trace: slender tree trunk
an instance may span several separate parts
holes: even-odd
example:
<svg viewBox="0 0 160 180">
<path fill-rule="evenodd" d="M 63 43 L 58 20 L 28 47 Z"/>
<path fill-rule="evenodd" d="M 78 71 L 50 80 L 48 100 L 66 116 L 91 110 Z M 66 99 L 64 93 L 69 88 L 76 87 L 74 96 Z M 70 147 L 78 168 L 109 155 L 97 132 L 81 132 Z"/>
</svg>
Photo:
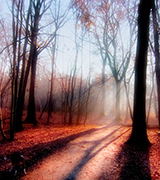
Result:
<svg viewBox="0 0 160 180">
<path fill-rule="evenodd" d="M 128 142 L 132 144 L 139 145 L 148 145 L 149 143 L 146 130 L 146 105 L 145 101 L 146 95 L 146 77 L 147 57 L 148 44 L 149 30 L 149 24 L 150 16 L 151 4 L 152 0 L 141 0 L 139 5 L 139 9 L 138 14 L 139 12 L 138 21 L 138 31 L 137 50 L 136 54 L 135 73 L 135 77 L 134 98 L 134 104 L 133 119 L 132 132 L 130 138 Z"/>
<path fill-rule="evenodd" d="M 21 43 L 22 27 L 22 23 L 23 21 L 22 16 L 23 0 L 22 1 L 20 5 L 21 6 L 20 9 L 20 24 L 19 31 L 19 35 L 18 40 L 19 38 L 18 49 L 18 55 L 17 59 L 16 74 L 15 80 L 16 89 L 15 87 L 16 91 L 15 90 L 16 97 L 16 101 L 15 116 L 15 130 L 18 131 L 22 130 L 23 129 L 22 124 L 22 122 L 20 121 L 18 121 L 17 116 L 19 112 L 18 111 L 18 96 L 19 80 L 19 76 L 20 64 L 21 48 Z"/>
<path fill-rule="evenodd" d="M 83 124 L 85 125 L 88 117 L 88 107 L 90 95 L 91 90 L 90 79 L 90 74 L 89 77 L 89 87 L 86 99 L 85 108 L 85 119 Z"/>
<path fill-rule="evenodd" d="M 102 70 L 102 97 L 101 108 L 100 112 L 101 110 L 100 115 L 103 116 L 105 115 L 105 98 L 106 100 L 105 93 L 105 72 L 106 60 L 103 60 L 103 64 L 102 67 L 103 65 Z"/>
<path fill-rule="evenodd" d="M 121 82 L 120 81 L 116 81 L 116 116 L 115 120 L 118 121 L 120 121 L 120 88 Z"/>
<path fill-rule="evenodd" d="M 28 31 L 29 19 L 31 11 L 31 0 L 30 3 L 27 14 L 26 27 L 25 38 L 23 50 L 23 54 L 22 65 L 21 77 L 19 85 L 18 96 L 17 107 L 17 111 L 16 118 L 17 124 L 22 124 L 22 118 L 24 102 L 25 96 L 25 92 L 27 84 L 28 77 L 29 75 L 31 58 L 30 56 L 27 64 L 27 68 L 26 65 L 26 52 L 28 41 Z M 21 130 L 21 127 L 20 128 Z"/>
<path fill-rule="evenodd" d="M 81 106 L 81 100 L 82 86 L 82 73 L 81 76 L 79 89 L 78 98 L 78 109 L 77 120 L 76 124 L 78 125 L 80 121 L 80 116 L 82 112 L 81 108 L 82 104 Z"/>
<path fill-rule="evenodd" d="M 70 126 L 73 122 L 73 107 L 74 93 L 74 86 L 75 76 L 74 74 L 72 78 L 71 76 L 71 94 L 70 98 L 69 111 L 69 124 Z"/>
<path fill-rule="evenodd" d="M 1 87 L 1 83 L 0 86 L 0 129 L 3 139 L 6 140 L 7 138 L 3 130 L 3 122 L 2 109 L 2 98 Z"/>
<path fill-rule="evenodd" d="M 15 124 L 16 116 L 16 112 L 17 96 L 17 87 L 16 70 L 17 70 L 16 67 L 17 66 L 16 61 L 17 45 L 18 34 L 18 30 L 19 26 L 18 27 L 19 13 L 20 1 L 19 1 L 17 6 L 17 10 L 16 19 L 15 16 L 15 2 L 12 3 L 12 25 L 13 41 L 13 61 L 11 69 L 12 69 L 12 85 L 11 89 L 12 93 L 11 110 L 11 114 L 10 127 L 10 139 L 13 140 L 14 138 Z M 17 22 L 14 20 L 17 19 Z"/>
<path fill-rule="evenodd" d="M 154 87 L 154 105 L 155 115 L 156 119 L 158 116 L 158 111 L 157 104 L 157 100 L 156 91 Z"/>
<path fill-rule="evenodd" d="M 49 126 L 49 119 L 50 119 L 53 106 L 52 102 L 53 104 L 53 83 L 54 69 L 55 58 L 56 46 L 56 36 L 55 38 L 55 42 L 52 47 L 53 48 L 52 53 L 52 66 L 51 77 L 50 92 L 49 99 L 48 108 L 48 112 L 47 123 Z"/>
<path fill-rule="evenodd" d="M 128 83 L 128 88 L 127 90 L 126 82 L 124 82 L 125 89 L 127 101 L 126 106 L 126 113 L 125 122 L 126 120 L 126 123 L 129 118 L 129 113 L 130 115 L 130 117 L 133 121 L 133 116 L 131 107 L 129 99 L 129 92 L 130 90 L 129 85 Z"/>
<path fill-rule="evenodd" d="M 155 56 L 155 61 L 156 67 L 155 65 L 156 77 L 157 87 L 158 103 L 158 114 L 159 130 L 160 128 L 160 60 L 159 45 L 159 39 L 158 26 L 156 14 L 155 1 L 156 0 L 151 0 L 153 1 L 152 4 L 152 14 L 153 20 L 154 36 L 154 40 Z"/>
<path fill-rule="evenodd" d="M 64 122 L 65 126 L 67 122 L 67 115 L 69 107 L 69 93 L 64 90 Z"/>
<path fill-rule="evenodd" d="M 73 117 L 74 111 L 73 113 L 74 109 L 73 104 L 75 94 L 74 90 L 75 92 L 76 78 L 77 65 L 78 55 L 78 50 L 77 35 L 77 30 L 78 18 L 78 14 L 76 14 L 76 18 L 75 31 L 75 41 L 76 51 L 74 64 L 73 71 L 73 75 L 71 72 L 71 78 L 70 76 L 71 80 L 70 78 L 71 84 L 70 83 L 71 87 L 70 89 L 71 93 L 70 96 L 69 109 L 69 124 L 70 126 L 73 122 Z"/>
</svg>

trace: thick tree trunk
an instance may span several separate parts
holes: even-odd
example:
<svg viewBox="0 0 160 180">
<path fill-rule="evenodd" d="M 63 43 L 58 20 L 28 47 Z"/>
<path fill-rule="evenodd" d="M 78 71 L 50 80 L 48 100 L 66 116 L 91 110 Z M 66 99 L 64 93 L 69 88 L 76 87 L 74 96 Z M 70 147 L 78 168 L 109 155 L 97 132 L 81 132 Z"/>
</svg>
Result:
<svg viewBox="0 0 160 180">
<path fill-rule="evenodd" d="M 30 123 L 34 124 L 32 125 L 37 125 L 36 117 L 35 104 L 35 86 L 36 72 L 37 56 L 37 54 L 36 47 L 35 47 L 33 55 L 33 57 L 31 65 L 31 77 L 30 86 L 29 99 L 28 110 L 27 117 L 25 121 L 25 122 Z"/>
<path fill-rule="evenodd" d="M 152 0 L 141 0 L 139 6 L 138 28 L 138 33 L 137 50 L 136 54 L 135 73 L 135 77 L 134 98 L 134 102 L 133 123 L 131 136 L 128 142 L 132 144 L 139 145 L 148 145 L 149 143 L 146 130 L 146 105 L 145 101 L 146 95 L 146 76 L 147 56 L 148 44 L 149 30 L 149 26 L 150 14 L 151 4 Z"/>
<path fill-rule="evenodd" d="M 25 74 L 23 82 L 21 85 L 22 86 L 19 90 L 18 100 L 17 107 L 17 112 L 18 112 L 16 117 L 17 119 L 17 123 L 22 123 L 23 107 L 24 105 L 25 93 L 27 85 L 28 78 L 30 69 L 31 61 L 31 59 L 29 58 Z"/>
<path fill-rule="evenodd" d="M 156 68 L 155 66 L 156 76 L 157 87 L 158 103 L 158 114 L 159 130 L 160 128 L 160 60 L 159 45 L 159 38 L 158 29 L 157 29 L 158 27 L 156 14 L 155 1 L 153 0 L 152 7 L 152 14 L 153 20 L 154 36 L 154 42 L 155 56 L 155 60 Z"/>
<path fill-rule="evenodd" d="M 34 6 L 34 9 L 35 13 L 33 17 L 33 23 L 31 39 L 31 50 L 30 54 L 31 58 L 31 77 L 30 86 L 29 99 L 28 110 L 27 117 L 25 121 L 26 122 L 32 123 L 33 125 L 37 125 L 36 116 L 35 99 L 35 87 L 36 71 L 37 59 L 38 55 L 37 48 L 37 43 L 38 33 L 39 29 L 38 29 L 40 17 L 40 12 L 41 6 L 44 1 L 40 2 L 40 0 L 38 0 L 36 4 L 36 6 Z"/>
</svg>

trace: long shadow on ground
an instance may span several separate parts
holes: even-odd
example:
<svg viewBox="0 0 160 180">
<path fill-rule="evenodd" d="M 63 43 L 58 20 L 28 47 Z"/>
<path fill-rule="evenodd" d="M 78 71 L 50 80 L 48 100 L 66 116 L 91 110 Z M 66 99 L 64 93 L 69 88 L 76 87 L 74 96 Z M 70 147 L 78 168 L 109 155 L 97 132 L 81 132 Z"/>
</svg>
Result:
<svg viewBox="0 0 160 180">
<path fill-rule="evenodd" d="M 66 137 L 60 138 L 50 142 L 38 144 L 39 145 L 32 146 L 28 148 L 22 149 L 24 150 L 19 151 L 19 153 L 24 155 L 26 158 L 26 164 L 27 168 L 29 168 L 33 166 L 43 159 L 52 154 L 60 150 L 66 146 L 69 142 L 74 140 L 77 138 L 87 135 L 91 134 L 94 132 L 104 129 L 106 129 L 114 125 L 114 124 L 111 123 L 106 126 L 104 126 L 101 128 L 95 128 L 81 132 L 76 134 L 70 135 Z M 13 178 L 9 178 L 8 174 L 8 170 L 5 172 L 0 172 L 0 179 L 2 180 L 7 178 L 7 180 L 11 179 Z"/>
<path fill-rule="evenodd" d="M 114 124 L 110 124 L 101 128 L 95 128 L 82 132 L 75 134 L 70 135 L 66 137 L 60 138 L 50 142 L 44 143 L 39 144 L 29 148 L 23 150 L 22 152 L 22 154 L 24 154 L 23 152 L 28 152 L 28 155 L 26 154 L 27 157 L 31 157 L 25 162 L 27 163 L 27 167 L 30 167 L 37 163 L 39 161 L 56 152 L 60 150 L 65 147 L 70 142 L 80 137 L 91 134 L 97 131 L 104 129 L 106 129 L 112 126 Z"/>
<path fill-rule="evenodd" d="M 119 134 L 121 135 L 116 135 L 114 136 L 115 133 L 119 131 L 122 127 L 122 126 L 114 130 L 109 134 L 102 138 L 103 139 L 93 141 L 93 146 L 92 146 L 87 150 L 86 150 L 85 154 L 78 164 L 75 167 L 67 176 L 64 180 L 75 180 L 77 175 L 86 164 L 101 151 L 105 148 L 110 144 L 116 140 L 124 134 L 128 132 L 131 129 L 128 129 L 125 131 L 121 133 Z M 107 140 L 108 139 L 110 140 L 101 147 L 93 153 L 92 153 L 95 149 L 96 147 L 102 143 L 103 143 L 103 141 Z"/>
<path fill-rule="evenodd" d="M 149 161 L 149 148 L 145 149 L 146 148 L 141 148 L 129 145 L 126 142 L 117 156 L 113 165 L 113 169 L 108 173 L 108 168 L 105 173 L 102 174 L 99 178 L 99 180 L 122 180 L 152 180 L 151 175 Z"/>
</svg>

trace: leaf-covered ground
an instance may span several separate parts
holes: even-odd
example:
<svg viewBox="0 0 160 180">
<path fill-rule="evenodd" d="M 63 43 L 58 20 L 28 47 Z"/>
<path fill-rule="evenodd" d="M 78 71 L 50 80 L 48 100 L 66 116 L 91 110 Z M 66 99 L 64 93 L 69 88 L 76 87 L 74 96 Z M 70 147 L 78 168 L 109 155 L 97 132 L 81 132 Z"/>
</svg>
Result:
<svg viewBox="0 0 160 180">
<path fill-rule="evenodd" d="M 11 166 L 10 160 L 5 158 L 6 157 L 13 152 L 18 151 L 23 154 L 26 160 L 27 170 L 27 174 L 20 179 L 29 180 L 71 180 L 116 180 L 120 179 L 129 180 L 127 179 L 133 180 L 160 179 L 160 133 L 158 129 L 148 129 L 148 133 L 149 139 L 152 144 L 149 149 L 137 148 L 125 144 L 130 134 L 131 130 L 131 126 L 123 126 L 122 124 L 116 125 L 108 121 L 105 125 L 68 126 L 54 125 L 46 126 L 41 124 L 36 128 L 26 126 L 24 131 L 16 133 L 14 142 L 0 142 L 0 178 L 5 177 L 3 172 L 7 172 Z"/>
</svg>

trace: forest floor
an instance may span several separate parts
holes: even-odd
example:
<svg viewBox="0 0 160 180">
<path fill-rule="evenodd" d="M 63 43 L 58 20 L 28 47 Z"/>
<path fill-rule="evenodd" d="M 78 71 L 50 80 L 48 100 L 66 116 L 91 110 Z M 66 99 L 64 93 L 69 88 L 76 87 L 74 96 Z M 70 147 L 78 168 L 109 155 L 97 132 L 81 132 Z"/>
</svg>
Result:
<svg viewBox="0 0 160 180">
<path fill-rule="evenodd" d="M 160 131 L 156 128 L 152 126 L 147 131 L 149 139 L 152 144 L 149 149 L 138 148 L 125 144 L 131 133 L 131 126 L 122 124 L 123 123 L 116 124 L 105 118 L 97 119 L 97 123 L 94 125 L 65 126 L 58 124 L 45 125 L 40 121 L 38 127 L 33 127 L 30 125 L 24 125 L 24 131 L 16 133 L 14 141 L 10 142 L 6 142 L 0 141 L 0 179 L 5 179 L 5 174 L 11 166 L 10 159 L 7 159 L 8 155 L 16 151 L 20 152 L 26 158 L 27 174 L 19 178 L 23 180 L 120 180 L 139 180 L 160 179 Z"/>
</svg>

